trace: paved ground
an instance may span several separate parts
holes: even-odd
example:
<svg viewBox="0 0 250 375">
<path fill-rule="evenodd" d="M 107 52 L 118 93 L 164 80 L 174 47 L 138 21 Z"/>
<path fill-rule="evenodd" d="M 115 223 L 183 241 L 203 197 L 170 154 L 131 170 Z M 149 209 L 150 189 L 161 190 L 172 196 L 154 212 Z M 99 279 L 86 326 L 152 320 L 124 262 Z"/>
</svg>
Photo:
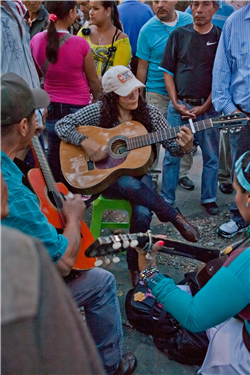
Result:
<svg viewBox="0 0 250 375">
<path fill-rule="evenodd" d="M 124 352 L 129 351 L 134 352 L 138 359 L 138 366 L 135 375 L 156 375 L 160 374 L 175 375 L 189 375 L 197 373 L 197 368 L 192 366 L 185 366 L 170 360 L 155 347 L 151 337 L 143 334 L 132 329 L 127 321 L 124 309 L 124 303 L 126 294 L 131 287 L 125 256 L 121 254 L 121 261 L 117 264 L 111 264 L 108 269 L 115 275 L 117 281 L 118 293 L 123 321 L 124 337 Z M 200 148 L 194 158 L 194 163 L 189 177 L 195 182 L 195 189 L 191 192 L 178 187 L 176 204 L 181 210 L 184 216 L 189 219 L 199 218 L 204 221 L 207 215 L 204 209 L 199 203 L 200 195 L 200 184 L 202 168 L 202 161 Z M 227 211 L 227 207 L 234 199 L 233 195 L 224 195 L 218 189 L 218 204 L 222 210 Z M 166 273 L 173 278 L 177 282 L 182 279 L 183 273 L 179 270 L 161 264 L 160 270 Z M 165 230 L 172 225 L 163 226 L 154 215 L 152 222 L 152 231 L 156 233 L 162 233 L 162 230 Z M 160 159 L 159 166 L 163 157 L 163 151 L 161 151 Z M 217 228 L 212 228 L 215 233 Z M 202 229 L 201 234 L 202 237 Z"/>
</svg>

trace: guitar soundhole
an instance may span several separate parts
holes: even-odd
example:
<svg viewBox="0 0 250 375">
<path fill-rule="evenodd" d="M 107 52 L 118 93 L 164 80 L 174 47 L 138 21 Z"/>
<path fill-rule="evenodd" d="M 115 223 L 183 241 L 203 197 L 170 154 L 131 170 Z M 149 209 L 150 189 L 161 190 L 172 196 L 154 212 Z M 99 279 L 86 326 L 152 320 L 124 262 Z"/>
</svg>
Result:
<svg viewBox="0 0 250 375">
<path fill-rule="evenodd" d="M 108 146 L 110 155 L 114 158 L 122 158 L 126 157 L 129 153 L 130 151 L 127 150 L 127 146 L 126 137 L 124 136 L 115 136 L 117 137 L 113 137 L 108 143 Z"/>
<path fill-rule="evenodd" d="M 112 145 L 111 149 L 113 153 L 117 155 L 121 155 L 127 151 L 127 147 L 126 143 L 122 140 L 116 140 Z"/>
</svg>

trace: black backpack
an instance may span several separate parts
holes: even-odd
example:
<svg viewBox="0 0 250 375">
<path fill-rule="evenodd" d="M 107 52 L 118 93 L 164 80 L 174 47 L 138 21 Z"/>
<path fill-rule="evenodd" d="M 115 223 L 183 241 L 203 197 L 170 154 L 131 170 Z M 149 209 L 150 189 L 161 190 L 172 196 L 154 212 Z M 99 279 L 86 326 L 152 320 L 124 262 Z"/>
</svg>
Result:
<svg viewBox="0 0 250 375">
<path fill-rule="evenodd" d="M 173 316 L 168 312 L 163 310 L 163 306 L 156 301 L 155 297 L 151 294 L 149 289 L 140 281 L 135 288 L 130 290 L 126 296 L 125 307 L 126 314 L 129 321 L 132 326 L 139 331 L 153 336 L 154 343 L 159 350 L 168 355 L 169 358 L 184 364 L 195 365 L 201 365 L 205 357 L 209 342 L 205 331 L 197 333 L 193 333 L 183 328 Z M 179 285 L 189 284 L 193 295 L 199 290 L 195 278 L 195 273 L 185 274 L 185 278 Z"/>
</svg>

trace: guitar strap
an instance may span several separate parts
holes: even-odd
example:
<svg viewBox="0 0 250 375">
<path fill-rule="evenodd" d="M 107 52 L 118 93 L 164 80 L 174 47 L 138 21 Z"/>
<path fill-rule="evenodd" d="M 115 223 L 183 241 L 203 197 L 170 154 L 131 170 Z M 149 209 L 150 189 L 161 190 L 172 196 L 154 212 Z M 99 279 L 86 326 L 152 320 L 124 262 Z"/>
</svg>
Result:
<svg viewBox="0 0 250 375">
<path fill-rule="evenodd" d="M 49 67 L 51 63 L 46 57 L 46 60 L 45 60 L 41 69 L 43 74 L 44 79 L 45 81 L 46 74 Z M 71 37 L 73 36 L 69 33 L 68 33 L 64 35 L 59 39 L 59 50 L 67 40 Z"/>
</svg>

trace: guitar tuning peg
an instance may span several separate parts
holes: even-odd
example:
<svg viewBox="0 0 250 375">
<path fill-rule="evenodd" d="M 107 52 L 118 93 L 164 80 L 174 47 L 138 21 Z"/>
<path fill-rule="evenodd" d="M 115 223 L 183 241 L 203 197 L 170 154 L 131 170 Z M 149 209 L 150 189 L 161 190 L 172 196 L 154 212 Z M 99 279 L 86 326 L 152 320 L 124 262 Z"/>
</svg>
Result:
<svg viewBox="0 0 250 375">
<path fill-rule="evenodd" d="M 228 134 L 228 129 L 222 129 L 222 132 L 226 134 L 227 132 Z"/>
<path fill-rule="evenodd" d="M 114 255 L 112 260 L 115 264 L 116 263 L 120 262 L 120 258 L 116 256 L 115 257 Z"/>
<path fill-rule="evenodd" d="M 100 259 L 97 259 L 94 264 L 97 268 L 98 267 L 102 265 L 103 263 L 104 262 Z"/>
<path fill-rule="evenodd" d="M 125 240 L 123 243 L 123 248 L 126 249 L 128 248 L 130 244 L 128 240 Z"/>
<path fill-rule="evenodd" d="M 132 240 L 130 244 L 131 247 L 134 248 L 138 245 L 138 241 L 136 240 Z"/>
<path fill-rule="evenodd" d="M 241 131 L 241 127 L 237 127 L 235 131 L 237 133 Z"/>
<path fill-rule="evenodd" d="M 231 130 L 230 128 L 230 133 L 235 133 L 235 129 L 233 127 Z"/>
<path fill-rule="evenodd" d="M 110 259 L 106 257 L 105 256 L 105 261 L 104 259 L 105 265 L 109 265 L 110 263 Z"/>
<path fill-rule="evenodd" d="M 112 246 L 113 249 L 116 250 L 120 249 L 121 247 L 121 243 L 119 242 L 114 242 Z"/>
<path fill-rule="evenodd" d="M 147 253 L 146 256 L 147 259 L 150 260 L 154 258 L 149 254 L 151 253 Z"/>
</svg>

